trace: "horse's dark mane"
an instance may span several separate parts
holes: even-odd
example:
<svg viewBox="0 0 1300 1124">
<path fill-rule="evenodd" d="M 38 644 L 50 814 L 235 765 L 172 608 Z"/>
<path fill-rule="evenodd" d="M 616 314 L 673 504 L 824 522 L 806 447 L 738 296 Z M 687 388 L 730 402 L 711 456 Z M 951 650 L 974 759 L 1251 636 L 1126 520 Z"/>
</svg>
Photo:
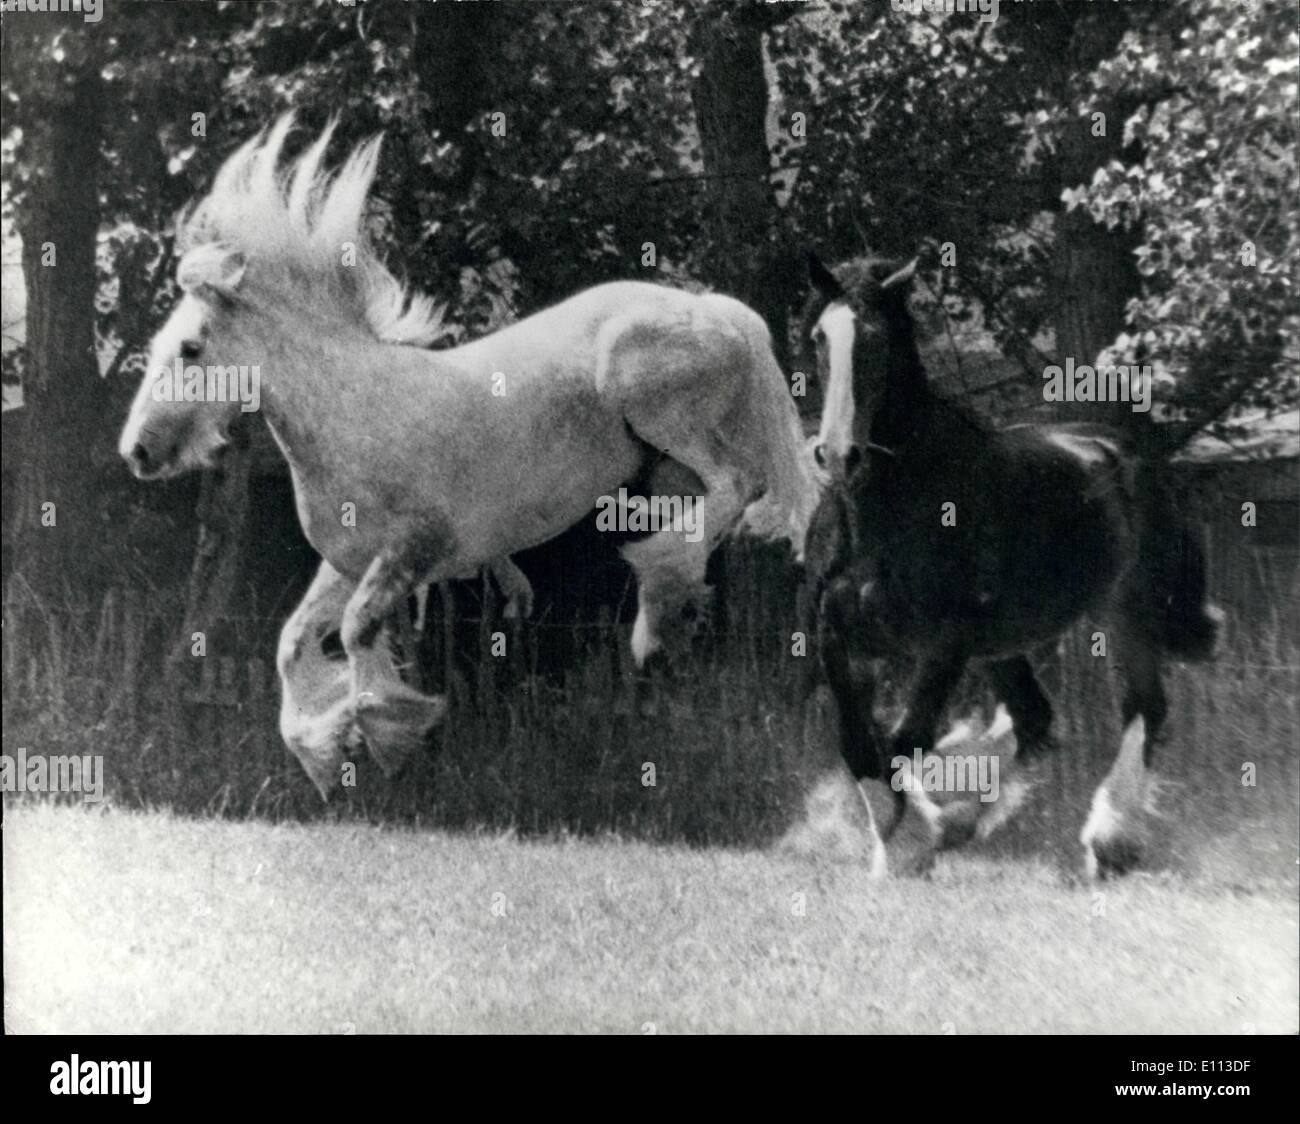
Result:
<svg viewBox="0 0 1300 1124">
<path fill-rule="evenodd" d="M 879 281 L 896 271 L 903 264 L 883 259 L 867 262 L 866 271 L 876 287 L 864 291 L 885 322 L 887 335 L 887 388 L 872 430 L 873 439 L 888 447 L 905 444 L 916 431 L 938 427 L 958 439 L 985 438 L 991 432 L 988 423 L 968 408 L 935 391 L 918 350 L 916 320 L 908 307 L 909 287 L 905 285 L 889 290 L 880 290 Z"/>
</svg>

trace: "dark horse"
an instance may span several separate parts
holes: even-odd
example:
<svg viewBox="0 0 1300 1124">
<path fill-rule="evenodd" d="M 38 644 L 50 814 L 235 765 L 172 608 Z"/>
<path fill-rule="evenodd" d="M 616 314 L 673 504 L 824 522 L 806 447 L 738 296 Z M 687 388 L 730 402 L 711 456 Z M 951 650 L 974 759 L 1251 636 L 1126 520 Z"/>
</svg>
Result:
<svg viewBox="0 0 1300 1124">
<path fill-rule="evenodd" d="M 1096 798 L 1084 839 L 1089 869 L 1101 873 L 1122 871 L 1135 862 L 1141 849 L 1117 790 L 1122 779 L 1144 778 L 1168 708 L 1160 677 L 1162 658 L 1202 659 L 1211 655 L 1221 614 L 1206 603 L 1204 559 L 1199 541 L 1174 513 L 1161 465 L 1139 455 L 1122 433 L 1096 424 L 1040 424 L 995 428 L 932 392 L 918 352 L 908 295 L 915 265 L 863 259 L 831 271 L 810 255 L 810 273 L 816 292 L 807 318 L 827 399 L 816 454 L 832 480 L 808 532 L 807 563 L 813 603 L 817 605 L 823 664 L 839 711 L 842 753 L 855 779 L 892 779 L 895 799 L 890 835 L 914 796 L 942 847 L 927 798 L 898 774 L 915 749 L 931 750 L 945 706 L 971 660 L 982 661 L 994 692 L 1010 714 L 1020 754 L 1030 760 L 1053 746 L 1051 706 L 1025 653 L 1087 614 L 1107 621 L 1105 640 L 1125 668 L 1125 752 Z M 870 659 L 905 652 L 915 656 L 917 669 L 901 720 L 889 736 L 879 731 L 873 713 L 875 682 Z"/>
</svg>

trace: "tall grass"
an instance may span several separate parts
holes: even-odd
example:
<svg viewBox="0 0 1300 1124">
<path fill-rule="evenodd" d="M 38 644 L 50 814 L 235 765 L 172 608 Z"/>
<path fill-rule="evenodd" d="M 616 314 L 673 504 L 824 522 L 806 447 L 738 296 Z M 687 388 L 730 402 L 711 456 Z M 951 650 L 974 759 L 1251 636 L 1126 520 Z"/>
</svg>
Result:
<svg viewBox="0 0 1300 1124">
<path fill-rule="evenodd" d="M 808 692 L 809 658 L 791 655 L 792 603 L 761 581 L 731 580 L 716 634 L 667 679 L 637 679 L 628 663 L 627 626 L 604 620 L 570 632 L 575 656 L 559 674 L 539 665 L 537 638 L 549 625 L 528 624 L 511 636 L 507 661 L 489 656 L 490 629 L 484 626 L 478 666 L 448 677 L 454 698 L 449 720 L 403 776 L 390 782 L 365 758 L 358 761 L 358 782 L 325 807 L 277 736 L 278 694 L 264 622 L 247 622 L 246 634 L 260 639 L 241 649 L 239 622 L 227 630 L 233 654 L 175 658 L 181 607 L 117 591 L 92 611 L 36 604 L 12 592 L 5 607 L 3 646 L 5 753 L 103 754 L 109 798 L 118 805 L 236 818 L 369 820 L 455 828 L 511 828 L 523 832 L 614 832 L 642 839 L 761 845 L 786 830 L 799 815 L 814 780 L 839 767 L 833 712 L 824 689 Z M 1169 668 L 1170 735 L 1156 764 L 1165 779 L 1165 859 L 1178 866 L 1210 838 L 1229 841 L 1243 881 L 1258 867 L 1291 871 L 1300 794 L 1296 747 L 1300 740 L 1300 638 L 1295 570 L 1284 565 L 1251 604 L 1234 605 L 1231 589 L 1215 593 L 1234 610 L 1217 663 Z M 1119 747 L 1119 657 L 1092 658 L 1086 627 L 1067 635 L 1047 672 L 1062 747 L 1036 800 L 998 846 L 1012 853 L 1071 850 L 1090 797 Z M 981 683 L 973 676 L 961 706 L 979 699 Z M 1242 785 L 1247 764 L 1255 766 L 1255 785 Z"/>
</svg>

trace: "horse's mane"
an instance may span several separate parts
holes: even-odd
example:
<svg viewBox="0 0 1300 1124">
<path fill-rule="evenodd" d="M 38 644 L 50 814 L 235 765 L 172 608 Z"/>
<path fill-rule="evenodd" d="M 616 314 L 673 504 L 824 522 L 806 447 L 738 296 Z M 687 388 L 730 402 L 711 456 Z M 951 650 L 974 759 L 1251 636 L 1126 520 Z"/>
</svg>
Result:
<svg viewBox="0 0 1300 1124">
<path fill-rule="evenodd" d="M 356 147 L 335 173 L 321 166 L 337 122 L 331 121 L 307 150 L 281 167 L 282 149 L 294 123 L 291 112 L 241 146 L 221 166 L 210 192 L 179 220 L 177 242 L 179 255 L 214 246 L 246 255 L 251 273 L 279 286 L 309 287 L 315 300 L 332 298 L 341 305 L 340 313 L 361 323 L 380 340 L 427 345 L 445 333 L 444 308 L 423 294 L 409 290 L 383 265 L 372 244 L 364 220 L 367 195 L 376 171 L 381 139 L 376 137 Z M 345 253 L 350 246 L 353 263 L 344 265 Z"/>
</svg>

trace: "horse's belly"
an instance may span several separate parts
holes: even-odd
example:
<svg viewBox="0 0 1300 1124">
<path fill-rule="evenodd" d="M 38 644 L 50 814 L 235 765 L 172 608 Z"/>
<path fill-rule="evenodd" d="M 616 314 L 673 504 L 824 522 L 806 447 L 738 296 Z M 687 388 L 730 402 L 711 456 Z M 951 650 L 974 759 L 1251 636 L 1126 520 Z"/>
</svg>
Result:
<svg viewBox="0 0 1300 1124">
<path fill-rule="evenodd" d="M 462 539 L 469 552 L 487 557 L 516 552 L 549 541 L 582 520 L 605 497 L 615 497 L 619 487 L 633 479 L 641 470 L 645 451 L 619 427 L 605 442 L 559 443 L 534 456 L 511 455 L 513 469 L 492 482 L 481 503 L 467 505 Z"/>
<path fill-rule="evenodd" d="M 1101 519 L 1086 518 L 1064 536 L 995 535 L 985 544 L 965 540 L 962 549 L 945 548 L 945 540 L 934 540 L 928 549 L 918 549 L 916 539 L 880 551 L 881 608 L 887 628 L 909 646 L 937 646 L 956 641 L 976 656 L 1002 655 L 1054 637 L 1104 601 L 1123 571 L 1124 544 Z"/>
</svg>

